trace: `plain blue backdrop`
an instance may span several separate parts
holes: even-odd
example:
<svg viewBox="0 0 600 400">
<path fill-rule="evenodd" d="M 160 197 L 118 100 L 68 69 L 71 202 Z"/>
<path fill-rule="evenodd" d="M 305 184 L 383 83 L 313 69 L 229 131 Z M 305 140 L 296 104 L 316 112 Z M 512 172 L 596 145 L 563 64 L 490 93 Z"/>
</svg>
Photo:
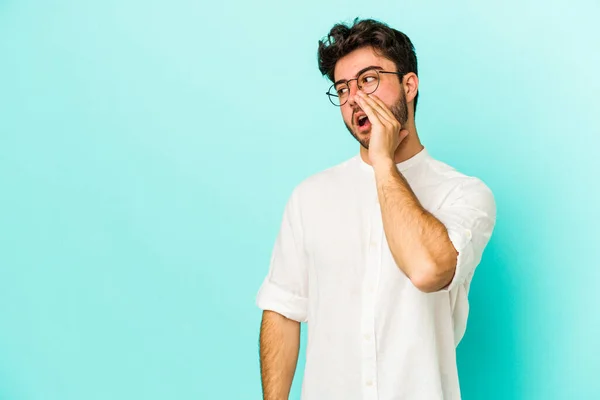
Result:
<svg viewBox="0 0 600 400">
<path fill-rule="evenodd" d="M 420 95 L 416 122 L 420 137 L 432 155 L 487 182 L 497 196 L 498 216 L 497 228 L 472 282 L 470 324 L 457 352 L 463 399 L 600 399 L 600 329 L 599 162 L 600 6 L 595 1 L 414 2 L 402 1 L 202 2 L 186 0 L 58 1 L 0 0 L 0 400 L 186 399 L 261 399 L 257 342 L 260 314 L 253 301 L 264 276 L 285 203 L 294 186 L 306 177 L 355 155 L 359 148 L 324 94 L 330 84 L 317 72 L 316 45 L 334 23 L 360 17 L 377 18 L 410 35 L 419 59 Z M 304 362 L 301 355 L 291 398 L 298 399 Z"/>
</svg>

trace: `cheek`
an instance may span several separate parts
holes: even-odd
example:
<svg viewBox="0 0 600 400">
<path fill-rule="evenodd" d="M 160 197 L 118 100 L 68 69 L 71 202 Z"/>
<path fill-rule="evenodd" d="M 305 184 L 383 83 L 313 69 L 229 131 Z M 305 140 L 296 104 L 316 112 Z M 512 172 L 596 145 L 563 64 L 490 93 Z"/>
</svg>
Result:
<svg viewBox="0 0 600 400">
<path fill-rule="evenodd" d="M 397 93 L 396 93 L 383 92 L 378 95 L 379 99 L 385 103 L 389 107 L 390 104 L 395 104 L 397 101 L 397 97 L 398 99 Z"/>
<path fill-rule="evenodd" d="M 352 110 L 350 109 L 342 109 L 342 116 L 344 120 L 347 124 L 351 125 L 352 121 Z"/>
<path fill-rule="evenodd" d="M 398 91 L 386 93 L 386 97 L 384 101 L 386 102 L 386 104 L 392 105 L 396 105 L 400 102 L 405 98 L 405 95 L 402 88 Z"/>
</svg>

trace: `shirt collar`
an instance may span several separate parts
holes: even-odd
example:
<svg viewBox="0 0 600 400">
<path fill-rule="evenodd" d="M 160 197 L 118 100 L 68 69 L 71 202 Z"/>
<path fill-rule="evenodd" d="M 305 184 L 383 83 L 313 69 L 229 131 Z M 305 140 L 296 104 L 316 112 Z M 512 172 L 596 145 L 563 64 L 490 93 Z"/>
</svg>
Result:
<svg viewBox="0 0 600 400">
<path fill-rule="evenodd" d="M 399 171 L 403 172 L 416 165 L 427 158 L 428 158 L 429 154 L 425 146 L 423 149 L 412 157 L 408 159 L 396 164 Z M 372 166 L 366 163 L 359 154 L 355 157 L 357 158 L 362 169 L 369 171 L 373 170 Z"/>
</svg>

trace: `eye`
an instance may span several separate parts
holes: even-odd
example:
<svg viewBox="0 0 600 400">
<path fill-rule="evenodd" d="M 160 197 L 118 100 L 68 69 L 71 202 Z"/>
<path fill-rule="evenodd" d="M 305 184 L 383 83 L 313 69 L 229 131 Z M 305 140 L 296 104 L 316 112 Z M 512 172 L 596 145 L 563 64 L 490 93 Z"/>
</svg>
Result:
<svg viewBox="0 0 600 400">
<path fill-rule="evenodd" d="M 373 83 L 377 81 L 377 76 L 372 74 L 368 74 L 370 75 L 366 75 L 361 78 L 361 84 L 369 84 Z"/>
<path fill-rule="evenodd" d="M 337 93 L 337 95 L 341 97 L 343 95 L 347 92 L 348 88 L 346 87 L 341 87 L 336 91 Z"/>
</svg>

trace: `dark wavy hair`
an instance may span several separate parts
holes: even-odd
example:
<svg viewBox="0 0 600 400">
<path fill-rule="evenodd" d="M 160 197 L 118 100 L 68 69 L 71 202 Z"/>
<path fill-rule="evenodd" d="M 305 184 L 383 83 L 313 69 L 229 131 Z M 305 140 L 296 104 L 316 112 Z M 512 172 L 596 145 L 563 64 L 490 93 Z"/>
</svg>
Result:
<svg viewBox="0 0 600 400">
<path fill-rule="evenodd" d="M 350 26 L 343 23 L 339 23 L 333 26 L 326 37 L 318 42 L 318 63 L 319 69 L 323 76 L 327 75 L 330 80 L 334 81 L 334 69 L 338 60 L 356 49 L 367 46 L 372 46 L 378 55 L 386 57 L 395 63 L 398 71 L 403 74 L 412 72 L 418 75 L 417 59 L 414 47 L 408 36 L 382 22 L 371 19 L 362 19 L 356 18 Z M 414 100 L 414 111 L 416 115 L 418 90 Z"/>
</svg>

